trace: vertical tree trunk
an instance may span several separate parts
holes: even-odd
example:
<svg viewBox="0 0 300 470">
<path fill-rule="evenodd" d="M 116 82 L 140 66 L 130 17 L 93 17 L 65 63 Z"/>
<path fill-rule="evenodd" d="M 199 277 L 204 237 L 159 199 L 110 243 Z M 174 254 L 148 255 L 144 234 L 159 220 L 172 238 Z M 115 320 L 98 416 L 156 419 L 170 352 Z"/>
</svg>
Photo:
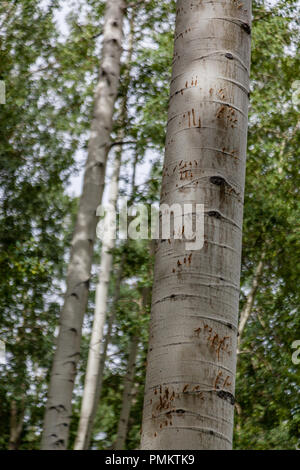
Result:
<svg viewBox="0 0 300 470">
<path fill-rule="evenodd" d="M 116 441 L 114 447 L 115 450 L 124 450 L 127 435 L 129 418 L 132 402 L 132 393 L 134 376 L 135 376 L 136 361 L 138 350 L 139 340 L 139 336 L 134 336 L 130 341 L 128 361 L 127 367 L 126 374 L 124 378 L 124 388 L 122 398 L 121 414 L 119 419 L 117 435 Z"/>
<path fill-rule="evenodd" d="M 130 342 L 127 368 L 125 377 L 124 378 L 124 388 L 122 398 L 122 403 L 120 416 L 118 424 L 117 437 L 114 446 L 114 450 L 124 450 L 128 429 L 129 420 L 132 403 L 134 385 L 133 384 L 135 374 L 137 353 L 138 355 L 139 336 L 137 332 L 132 338 Z M 146 309 L 149 304 L 150 295 L 150 291 L 149 287 L 143 287 L 141 291 L 140 306 L 140 314 L 142 315 L 146 313 Z M 133 177 L 133 183 L 132 187 L 134 192 L 134 174 Z M 150 244 L 150 250 L 151 248 L 151 242 Z"/>
<path fill-rule="evenodd" d="M 155 263 L 150 334 L 141 445 L 143 449 L 231 449 L 232 441 L 241 253 L 243 201 L 246 154 L 250 53 L 251 1 L 235 2 L 190 2 L 178 0 L 173 68 L 168 119 L 164 173 L 162 184 L 161 202 L 167 204 L 204 203 L 205 234 L 204 247 L 197 251 L 186 251 L 185 240 L 158 241 Z"/>
<path fill-rule="evenodd" d="M 19 410 L 15 399 L 11 400 L 11 405 L 10 428 L 10 436 L 8 450 L 18 450 L 19 443 L 23 427 L 24 414 L 25 410 L 24 405 L 24 397 L 22 397 L 21 405 L 21 409 Z"/>
<path fill-rule="evenodd" d="M 247 296 L 245 305 L 241 312 L 240 317 L 238 329 L 237 353 L 238 355 L 240 352 L 240 350 L 242 335 L 247 322 L 251 314 L 253 307 L 257 290 L 258 289 L 259 281 L 260 277 L 261 277 L 264 265 L 264 261 L 265 253 L 262 253 L 261 258 L 255 270 L 250 291 Z"/>
<path fill-rule="evenodd" d="M 123 28 L 123 21 L 125 5 L 123 0 L 109 0 L 106 7 L 101 67 L 98 83 L 96 89 L 94 111 L 82 192 L 73 239 L 67 278 L 67 289 L 60 319 L 60 329 L 51 374 L 45 417 L 42 449 L 66 449 L 68 443 L 69 427 L 72 411 L 71 401 L 77 365 L 80 353 L 80 345 L 83 316 L 87 305 L 90 275 L 97 219 L 96 214 L 97 208 L 101 202 L 103 191 L 107 156 L 110 144 L 114 106 L 116 100 L 120 75 L 120 60 L 122 48 Z"/>
</svg>

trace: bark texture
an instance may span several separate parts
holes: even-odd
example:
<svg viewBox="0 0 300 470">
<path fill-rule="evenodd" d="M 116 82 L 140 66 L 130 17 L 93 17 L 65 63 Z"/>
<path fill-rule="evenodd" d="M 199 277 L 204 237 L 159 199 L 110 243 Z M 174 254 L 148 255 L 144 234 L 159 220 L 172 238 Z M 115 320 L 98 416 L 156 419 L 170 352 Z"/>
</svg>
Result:
<svg viewBox="0 0 300 470">
<path fill-rule="evenodd" d="M 202 203 L 205 211 L 204 246 L 200 251 L 186 251 L 185 240 L 158 240 L 155 262 L 153 295 L 141 445 L 142 449 L 231 449 L 232 443 L 240 274 L 244 186 L 246 154 L 249 85 L 251 9 L 251 1 L 235 2 L 215 2 L 178 0 L 173 64 L 161 198 L 161 203 L 171 204 Z"/>
<path fill-rule="evenodd" d="M 45 417 L 42 450 L 67 449 L 70 422 L 72 411 L 71 403 L 77 364 L 79 358 L 82 323 L 87 304 L 91 266 L 97 219 L 96 214 L 97 208 L 101 202 L 104 185 L 106 164 L 109 147 L 113 113 L 118 90 L 120 74 L 120 59 L 122 50 L 123 22 L 125 7 L 123 0 L 111 0 L 107 2 L 103 38 L 102 58 L 98 84 L 96 88 L 94 112 L 91 127 L 91 132 L 88 150 L 88 157 L 85 169 L 83 186 L 72 243 L 70 259 L 67 276 L 67 289 L 60 319 L 60 329 L 52 368 Z"/>
</svg>

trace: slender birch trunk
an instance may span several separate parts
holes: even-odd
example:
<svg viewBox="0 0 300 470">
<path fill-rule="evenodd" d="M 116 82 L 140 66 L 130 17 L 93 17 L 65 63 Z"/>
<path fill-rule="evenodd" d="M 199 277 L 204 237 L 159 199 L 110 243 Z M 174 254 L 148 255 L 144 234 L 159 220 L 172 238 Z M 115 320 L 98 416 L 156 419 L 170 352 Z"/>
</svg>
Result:
<svg viewBox="0 0 300 470">
<path fill-rule="evenodd" d="M 135 374 L 137 353 L 138 353 L 139 340 L 139 336 L 134 336 L 130 341 L 128 361 L 127 367 L 126 374 L 124 378 L 124 387 L 123 391 L 122 400 L 121 412 L 118 424 L 117 436 L 116 441 L 114 446 L 114 450 L 124 450 L 128 429 L 128 425 L 130 414 L 131 407 L 132 403 L 132 397 L 133 383 Z"/>
<path fill-rule="evenodd" d="M 237 354 L 239 354 L 240 350 L 242 335 L 247 322 L 251 314 L 253 307 L 257 290 L 259 285 L 259 280 L 262 274 L 263 269 L 264 265 L 264 261 L 265 253 L 263 253 L 259 262 L 257 266 L 254 274 L 250 291 L 247 296 L 246 302 L 240 314 L 240 317 L 238 329 Z"/>
<path fill-rule="evenodd" d="M 122 398 L 122 403 L 120 416 L 118 424 L 117 436 L 116 441 L 114 446 L 114 450 L 124 450 L 128 429 L 131 407 L 133 402 L 134 386 L 134 381 L 136 366 L 136 360 L 138 352 L 139 340 L 139 335 L 136 333 L 132 338 L 130 342 L 128 360 L 126 374 L 124 378 L 124 386 Z M 147 287 L 143 287 L 141 292 L 140 307 L 140 313 L 141 315 L 145 314 L 147 306 L 149 303 L 149 299 L 150 289 Z M 134 189 L 134 183 L 133 185 L 133 191 Z"/>
<path fill-rule="evenodd" d="M 79 206 L 73 239 L 67 278 L 67 289 L 60 319 L 60 329 L 52 368 L 45 416 L 42 449 L 47 450 L 66 449 L 68 444 L 69 426 L 72 413 L 72 395 L 77 365 L 80 353 L 80 346 L 82 323 L 88 300 L 89 284 L 97 220 L 96 213 L 97 208 L 101 202 L 104 186 L 106 163 L 110 142 L 114 107 L 117 95 L 120 75 L 120 61 L 122 49 L 123 29 L 123 21 L 125 9 L 124 0 L 111 0 L 107 2 L 103 38 L 101 69 L 95 95 L 95 103 L 88 152 L 88 157 L 85 169 L 83 188 Z"/>
<path fill-rule="evenodd" d="M 19 444 L 20 439 L 23 427 L 25 408 L 24 404 L 25 400 L 23 396 L 21 403 L 21 408 L 19 411 L 16 400 L 13 399 L 11 402 L 10 428 L 10 436 L 8 450 L 18 450 Z"/>
<path fill-rule="evenodd" d="M 118 303 L 120 298 L 120 294 L 121 284 L 123 272 L 123 263 L 121 260 L 121 265 L 119 266 L 116 284 L 114 295 L 112 308 L 107 322 L 107 331 L 105 337 L 103 348 L 101 355 L 100 363 L 99 368 L 99 373 L 97 386 L 97 390 L 95 396 L 95 400 L 92 415 L 90 421 L 90 426 L 88 431 L 87 444 L 87 449 L 89 448 L 92 432 L 93 425 L 102 392 L 104 373 L 107 356 L 108 347 L 111 340 L 112 330 L 116 316 L 116 312 Z"/>
<path fill-rule="evenodd" d="M 264 264 L 265 253 L 263 252 L 260 260 L 256 267 L 252 281 L 251 288 L 246 298 L 246 301 L 244 306 L 240 313 L 239 323 L 238 328 L 237 353 L 237 360 L 238 362 L 241 352 L 241 345 L 243 333 L 247 322 L 252 312 L 255 299 L 259 284 L 259 281 L 263 272 Z M 242 409 L 239 403 L 235 401 L 235 409 L 238 417 L 241 417 Z M 236 419 L 236 428 L 239 433 L 241 429 L 240 423 Z"/>
<path fill-rule="evenodd" d="M 143 449 L 231 449 L 232 444 L 238 315 L 241 256 L 243 205 L 246 153 L 250 55 L 251 0 L 236 2 L 190 2 L 178 0 L 173 68 L 166 141 L 166 151 L 162 185 L 161 202 L 170 206 L 175 203 L 204 204 L 204 247 L 200 250 L 187 250 L 185 240 L 158 240 L 155 263 L 150 334 L 141 445 Z"/>
</svg>

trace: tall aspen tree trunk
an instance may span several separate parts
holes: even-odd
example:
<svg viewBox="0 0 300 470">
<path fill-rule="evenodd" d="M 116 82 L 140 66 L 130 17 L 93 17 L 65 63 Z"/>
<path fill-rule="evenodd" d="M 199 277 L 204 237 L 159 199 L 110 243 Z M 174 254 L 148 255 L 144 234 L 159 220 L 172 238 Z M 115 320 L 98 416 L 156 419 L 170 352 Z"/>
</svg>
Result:
<svg viewBox="0 0 300 470">
<path fill-rule="evenodd" d="M 93 423 L 99 399 L 100 392 L 99 388 L 104 369 L 104 363 L 101 365 L 101 359 L 106 356 L 106 351 L 101 351 L 101 347 L 103 340 L 104 326 L 106 322 L 108 293 L 111 276 L 113 256 L 111 252 L 115 245 L 115 241 L 108 229 L 105 234 L 102 242 L 101 261 L 98 284 L 96 288 L 96 296 L 93 327 L 89 348 L 89 353 L 84 388 L 78 431 L 74 447 L 75 450 L 81 450 L 88 449 L 90 443 Z M 115 214 L 119 192 L 119 182 L 122 153 L 122 145 L 116 151 L 113 173 L 109 188 L 108 213 L 106 214 L 108 227 L 110 225 L 109 221 L 113 222 L 111 219 Z M 120 120 L 121 128 L 118 136 L 118 140 L 122 141 L 125 136 L 125 129 L 127 118 L 127 97 L 130 81 L 130 64 L 132 59 L 133 47 L 133 18 L 131 18 L 130 25 L 129 51 L 127 57 L 127 67 L 124 79 L 125 85 L 124 96 L 122 102 L 120 114 Z"/>
<path fill-rule="evenodd" d="M 72 244 L 70 259 L 67 276 L 67 289 L 60 319 L 60 329 L 52 368 L 45 416 L 42 449 L 66 449 L 68 444 L 69 428 L 72 411 L 72 395 L 77 365 L 80 353 L 80 347 L 82 323 L 88 300 L 89 283 L 97 221 L 96 212 L 97 208 L 101 202 L 103 192 L 107 157 L 110 145 L 110 136 L 112 129 L 112 122 L 114 107 L 117 95 L 120 76 L 120 61 L 122 49 L 123 31 L 123 21 L 125 10 L 124 0 L 108 0 L 106 8 L 103 41 L 101 66 L 98 83 L 96 89 L 94 111 L 82 192 Z"/>
<path fill-rule="evenodd" d="M 121 412 L 118 424 L 117 436 L 116 441 L 114 446 L 114 450 L 124 450 L 128 429 L 128 425 L 130 414 L 131 407 L 132 403 L 132 398 L 133 382 L 135 374 L 137 353 L 138 353 L 139 337 L 135 335 L 130 341 L 128 361 L 127 367 L 126 374 L 124 378 L 124 387 L 123 391 L 122 400 Z"/>
<path fill-rule="evenodd" d="M 165 161 L 160 202 L 171 205 L 175 203 L 204 204 L 204 247 L 198 251 L 187 251 L 185 240 L 158 241 L 156 253 L 150 334 L 141 445 L 143 449 L 232 449 L 232 444 L 238 315 L 241 256 L 243 206 L 246 153 L 249 85 L 251 0 L 216 2 L 178 0 L 173 67 L 167 128 Z"/>
</svg>

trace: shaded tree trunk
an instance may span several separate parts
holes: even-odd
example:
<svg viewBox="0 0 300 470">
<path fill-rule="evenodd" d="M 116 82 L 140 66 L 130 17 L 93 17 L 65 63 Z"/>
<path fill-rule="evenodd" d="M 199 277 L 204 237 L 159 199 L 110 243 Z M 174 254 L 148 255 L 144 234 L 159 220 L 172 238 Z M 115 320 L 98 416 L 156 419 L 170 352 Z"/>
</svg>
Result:
<svg viewBox="0 0 300 470">
<path fill-rule="evenodd" d="M 263 253 L 259 262 L 256 268 L 253 276 L 252 283 L 250 291 L 247 296 L 245 304 L 240 314 L 239 324 L 238 329 L 237 354 L 240 354 L 240 349 L 243 332 L 247 322 L 251 314 L 253 307 L 257 291 L 259 284 L 259 280 L 262 274 L 264 265 L 264 260 L 265 254 Z"/>
<path fill-rule="evenodd" d="M 126 374 L 124 378 L 124 388 L 122 398 L 121 414 L 119 419 L 117 435 L 116 441 L 114 447 L 115 450 L 124 450 L 127 435 L 129 418 L 132 402 L 132 397 L 133 383 L 135 375 L 137 352 L 138 354 L 139 336 L 134 336 L 130 341 L 128 361 L 127 367 Z"/>
<path fill-rule="evenodd" d="M 16 400 L 13 399 L 11 402 L 11 406 L 10 427 L 10 436 L 8 450 L 18 450 L 20 439 L 22 433 L 25 409 L 24 404 L 24 396 L 21 402 L 21 408 L 19 411 Z"/>
<path fill-rule="evenodd" d="M 123 384 L 124 388 L 123 390 L 121 411 L 118 424 L 117 437 L 114 446 L 114 450 L 124 450 L 127 436 L 131 407 L 133 402 L 134 390 L 134 381 L 136 366 L 136 360 L 138 352 L 139 340 L 139 336 L 138 331 L 136 331 L 130 342 L 129 347 L 128 361 L 126 373 Z M 141 315 L 145 314 L 150 301 L 150 288 L 145 286 L 141 288 L 140 309 L 140 313 Z M 150 244 L 150 250 L 151 248 L 151 242 Z"/>
<path fill-rule="evenodd" d="M 91 132 L 88 150 L 88 157 L 85 169 L 83 188 L 80 200 L 75 229 L 73 237 L 70 259 L 67 276 L 67 289 L 60 319 L 60 329 L 51 373 L 47 404 L 45 413 L 44 430 L 42 442 L 42 449 L 66 449 L 68 444 L 69 428 L 72 411 L 72 395 L 77 365 L 80 353 L 80 342 L 83 317 L 87 306 L 90 276 L 97 219 L 96 214 L 97 208 L 101 202 L 103 192 L 107 157 L 110 144 L 110 136 L 112 129 L 112 118 L 117 95 L 120 75 L 120 59 L 122 50 L 123 24 L 125 5 L 123 0 L 111 0 L 107 2 L 105 18 L 101 67 L 98 84 L 96 88 L 94 112 L 91 127 Z"/>
<path fill-rule="evenodd" d="M 174 55 L 166 141 L 166 149 L 161 196 L 161 204 L 204 204 L 204 247 L 200 250 L 187 250 L 185 240 L 158 241 L 155 260 L 153 295 L 141 445 L 142 449 L 231 449 L 232 443 L 241 256 L 242 228 L 247 132 L 250 54 L 251 0 L 245 0 L 242 5 L 232 2 L 189 2 L 178 0 Z"/>
<path fill-rule="evenodd" d="M 112 308 L 108 319 L 107 326 L 107 331 L 105 337 L 103 348 L 101 355 L 99 370 L 99 374 L 98 378 L 97 389 L 95 396 L 95 400 L 89 431 L 88 430 L 87 448 L 89 448 L 92 432 L 92 428 L 102 391 L 103 381 L 105 366 L 107 355 L 108 347 L 111 340 L 112 330 L 116 316 L 117 307 L 120 298 L 120 294 L 124 263 L 125 261 L 125 256 L 123 256 L 118 271 L 116 284 Z"/>
</svg>

